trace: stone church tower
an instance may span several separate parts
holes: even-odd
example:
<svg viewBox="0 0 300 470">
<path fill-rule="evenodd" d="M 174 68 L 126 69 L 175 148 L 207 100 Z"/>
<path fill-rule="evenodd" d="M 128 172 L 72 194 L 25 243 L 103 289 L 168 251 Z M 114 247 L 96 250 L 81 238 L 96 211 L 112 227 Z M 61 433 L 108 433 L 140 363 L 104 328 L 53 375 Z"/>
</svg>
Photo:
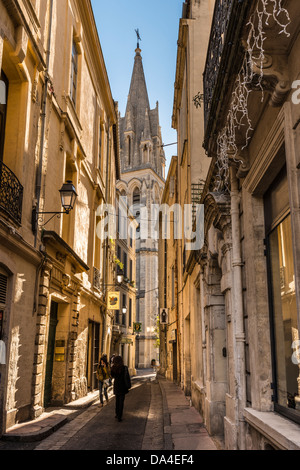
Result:
<svg viewBox="0 0 300 470">
<path fill-rule="evenodd" d="M 159 314 L 158 293 L 158 240 L 151 238 L 151 227 L 154 222 L 151 218 L 151 205 L 160 203 L 164 187 L 165 169 L 165 157 L 162 145 L 161 131 L 159 123 L 159 113 L 158 102 L 154 109 L 150 109 L 149 101 L 142 60 L 141 51 L 138 44 L 135 57 L 132 77 L 125 116 L 120 118 L 121 173 L 121 179 L 116 186 L 122 195 L 125 196 L 139 224 L 136 234 L 136 285 L 137 289 L 136 316 L 136 322 L 142 323 L 142 328 L 136 339 L 136 368 L 150 368 L 152 359 L 159 360 L 159 351 L 156 345 L 156 321 Z M 148 237 L 145 231 L 147 225 L 145 217 L 148 221 Z"/>
</svg>

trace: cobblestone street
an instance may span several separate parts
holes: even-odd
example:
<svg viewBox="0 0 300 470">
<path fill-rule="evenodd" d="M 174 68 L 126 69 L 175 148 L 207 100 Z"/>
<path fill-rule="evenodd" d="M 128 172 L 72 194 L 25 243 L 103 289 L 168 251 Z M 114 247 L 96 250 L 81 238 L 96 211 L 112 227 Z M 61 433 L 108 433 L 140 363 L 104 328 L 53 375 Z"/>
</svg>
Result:
<svg viewBox="0 0 300 470">
<path fill-rule="evenodd" d="M 178 386 L 161 378 L 157 379 L 151 374 L 134 378 L 132 388 L 126 397 L 122 422 L 118 422 L 115 418 L 115 399 L 111 391 L 108 402 L 101 408 L 97 400 L 73 419 L 69 418 L 61 427 L 39 442 L 25 442 L 34 438 L 33 429 L 37 429 L 37 424 L 29 423 L 25 426 L 19 426 L 19 431 L 15 428 L 7 433 L 6 437 L 0 443 L 0 450 L 69 450 L 131 451 L 200 450 L 217 450 L 216 445 L 208 435 L 200 415 L 191 405 Z M 59 417 L 59 412 L 54 415 Z"/>
</svg>

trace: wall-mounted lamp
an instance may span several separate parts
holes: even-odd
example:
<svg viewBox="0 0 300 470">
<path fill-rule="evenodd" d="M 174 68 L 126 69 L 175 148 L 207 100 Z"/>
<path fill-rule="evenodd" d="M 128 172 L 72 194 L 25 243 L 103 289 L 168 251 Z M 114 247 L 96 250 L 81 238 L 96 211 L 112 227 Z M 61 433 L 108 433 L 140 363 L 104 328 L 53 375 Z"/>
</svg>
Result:
<svg viewBox="0 0 300 470">
<path fill-rule="evenodd" d="M 43 227 L 49 223 L 56 215 L 69 214 L 74 207 L 77 199 L 77 195 L 76 190 L 72 182 L 73 181 L 67 181 L 62 187 L 59 191 L 60 193 L 62 207 L 64 208 L 64 211 L 58 212 L 37 212 L 36 208 L 33 208 L 32 213 L 32 229 L 33 233 L 37 233 L 37 227 L 40 216 L 45 215 L 52 215 L 49 220 L 42 225 Z"/>
</svg>

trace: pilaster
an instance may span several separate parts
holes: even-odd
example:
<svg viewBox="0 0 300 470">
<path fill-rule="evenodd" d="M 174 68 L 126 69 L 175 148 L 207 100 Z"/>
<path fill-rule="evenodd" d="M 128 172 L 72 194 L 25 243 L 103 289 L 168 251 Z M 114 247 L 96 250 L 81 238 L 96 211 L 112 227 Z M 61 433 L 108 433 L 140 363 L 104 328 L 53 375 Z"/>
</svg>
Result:
<svg viewBox="0 0 300 470">
<path fill-rule="evenodd" d="M 47 309 L 49 296 L 50 280 L 51 272 L 53 267 L 50 262 L 46 261 L 42 268 L 40 279 L 39 290 L 38 305 L 36 323 L 36 336 L 35 343 L 34 362 L 32 384 L 32 401 L 31 416 L 33 420 L 37 418 L 43 413 L 43 382 L 44 360 L 47 353 L 46 349 L 47 319 Z"/>
</svg>

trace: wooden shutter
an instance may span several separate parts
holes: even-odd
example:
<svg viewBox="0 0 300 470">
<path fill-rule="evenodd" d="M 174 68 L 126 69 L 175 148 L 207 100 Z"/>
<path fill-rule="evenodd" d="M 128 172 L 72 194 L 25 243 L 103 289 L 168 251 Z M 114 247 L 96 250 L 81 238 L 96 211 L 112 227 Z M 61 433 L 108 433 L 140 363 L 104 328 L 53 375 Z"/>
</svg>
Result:
<svg viewBox="0 0 300 470">
<path fill-rule="evenodd" d="M 7 282 L 8 280 L 7 276 L 4 275 L 0 273 L 0 303 L 1 305 L 5 305 L 6 304 L 7 292 Z"/>
</svg>

